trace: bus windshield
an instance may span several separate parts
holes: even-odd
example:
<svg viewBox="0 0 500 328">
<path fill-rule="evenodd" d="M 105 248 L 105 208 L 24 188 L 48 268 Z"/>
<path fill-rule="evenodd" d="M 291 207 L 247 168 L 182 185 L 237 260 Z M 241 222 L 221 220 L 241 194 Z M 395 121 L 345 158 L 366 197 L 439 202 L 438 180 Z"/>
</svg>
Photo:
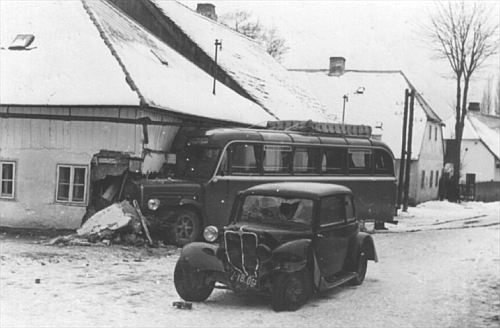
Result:
<svg viewBox="0 0 500 328">
<path fill-rule="evenodd" d="M 201 178 L 208 179 L 212 177 L 217 163 L 217 160 L 221 150 L 218 148 L 210 148 L 198 146 L 187 146 L 178 156 L 177 165 L 177 173 L 176 178 L 183 179 Z"/>
</svg>

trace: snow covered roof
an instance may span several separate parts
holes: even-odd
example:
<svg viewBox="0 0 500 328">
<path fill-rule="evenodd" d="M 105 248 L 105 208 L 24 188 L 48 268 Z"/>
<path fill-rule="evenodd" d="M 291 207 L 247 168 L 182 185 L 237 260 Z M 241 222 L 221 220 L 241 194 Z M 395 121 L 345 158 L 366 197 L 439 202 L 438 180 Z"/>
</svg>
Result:
<svg viewBox="0 0 500 328">
<path fill-rule="evenodd" d="M 106 1 L 37 1 L 23 0 L 19 1 L 1 1 L 0 58 L 1 77 L 0 82 L 0 103 L 15 105 L 85 105 L 150 106 L 185 115 L 249 124 L 255 124 L 274 119 L 265 109 L 222 85 L 218 86 L 217 95 L 212 95 L 213 78 L 130 19 Z M 31 34 L 35 36 L 34 42 L 25 50 L 9 50 L 10 44 L 18 34 Z"/>
<path fill-rule="evenodd" d="M 208 55 L 214 59 L 215 55 L 214 43 L 216 39 L 222 40 L 222 51 L 218 52 L 217 62 L 221 69 L 225 71 L 260 104 L 281 120 L 300 120 L 327 121 L 333 122 L 335 118 L 318 98 L 297 81 L 288 71 L 265 51 L 258 43 L 227 27 L 210 19 L 175 1 L 148 0 L 154 5 L 167 17 L 172 21 L 194 42 Z"/>
<path fill-rule="evenodd" d="M 410 89 L 411 85 L 401 71 L 365 71 L 347 70 L 340 76 L 329 75 L 329 70 L 289 70 L 315 93 L 317 97 L 333 110 L 335 114 L 342 118 L 344 107 L 344 95 L 347 96 L 344 119 L 346 124 L 358 124 L 371 125 L 375 132 L 378 125 L 382 127 L 382 139 L 393 151 L 396 158 L 400 158 L 401 149 L 405 94 L 405 89 Z M 412 158 L 418 160 L 427 121 L 442 122 L 418 93 L 415 98 L 412 146 Z"/>
<path fill-rule="evenodd" d="M 497 160 L 500 160 L 500 116 L 485 115 L 475 111 L 468 111 L 464 124 L 464 128 L 462 140 L 481 140 L 491 153 L 495 156 Z M 446 121 L 445 139 L 453 139 L 455 134 L 455 117 L 452 117 Z"/>
</svg>

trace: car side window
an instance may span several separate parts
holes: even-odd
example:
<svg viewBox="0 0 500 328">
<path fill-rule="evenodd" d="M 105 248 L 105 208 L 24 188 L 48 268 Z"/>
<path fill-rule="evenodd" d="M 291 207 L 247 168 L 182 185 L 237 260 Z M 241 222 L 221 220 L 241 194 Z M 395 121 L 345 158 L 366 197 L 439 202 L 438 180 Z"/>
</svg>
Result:
<svg viewBox="0 0 500 328">
<path fill-rule="evenodd" d="M 337 224 L 344 223 L 346 215 L 345 206 L 345 195 L 340 196 L 334 196 L 326 197 L 321 200 L 320 213 L 320 226 L 324 226 Z"/>
<path fill-rule="evenodd" d="M 348 222 L 352 222 L 356 220 L 354 208 L 353 200 L 351 196 L 346 195 L 345 198 L 345 205 L 346 217 Z"/>
</svg>

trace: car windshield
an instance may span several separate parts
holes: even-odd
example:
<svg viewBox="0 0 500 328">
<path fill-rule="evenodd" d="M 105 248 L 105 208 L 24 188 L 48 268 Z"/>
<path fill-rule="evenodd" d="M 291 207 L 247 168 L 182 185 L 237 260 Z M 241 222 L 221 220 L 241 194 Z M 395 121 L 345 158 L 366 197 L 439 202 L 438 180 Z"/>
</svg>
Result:
<svg viewBox="0 0 500 328">
<path fill-rule="evenodd" d="M 265 221 L 274 222 L 285 221 L 303 224 L 310 225 L 312 216 L 313 202 L 311 199 L 295 198 L 288 198 L 269 196 L 253 195 L 249 195 L 245 197 L 240 215 L 239 220 L 251 221 L 255 220 L 261 222 Z"/>
<path fill-rule="evenodd" d="M 182 179 L 199 178 L 203 178 L 207 179 L 213 176 L 218 157 L 220 153 L 220 149 L 216 148 L 210 148 L 198 146 L 187 146 L 183 152 L 179 154 L 176 178 Z"/>
</svg>

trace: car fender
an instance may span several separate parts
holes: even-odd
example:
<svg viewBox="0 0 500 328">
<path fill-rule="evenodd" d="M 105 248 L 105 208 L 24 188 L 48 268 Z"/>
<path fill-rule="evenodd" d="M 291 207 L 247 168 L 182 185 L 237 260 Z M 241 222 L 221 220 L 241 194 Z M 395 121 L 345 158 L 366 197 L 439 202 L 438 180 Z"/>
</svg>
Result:
<svg viewBox="0 0 500 328">
<path fill-rule="evenodd" d="M 273 252 L 272 260 L 277 264 L 276 270 L 289 272 L 293 272 L 298 271 L 304 268 L 307 264 L 309 247 L 312 241 L 308 239 L 301 239 L 288 242 L 276 248 Z"/>
<path fill-rule="evenodd" d="M 362 232 L 360 232 L 357 236 L 356 241 L 356 245 L 355 250 L 353 254 L 357 260 L 357 258 L 363 246 L 366 247 L 366 255 L 368 260 L 372 260 L 373 261 L 378 262 L 378 258 L 373 239 L 369 234 Z"/>
<path fill-rule="evenodd" d="M 206 222 L 206 215 L 204 210 L 201 204 L 195 200 L 191 199 L 182 199 L 179 204 L 181 207 L 181 209 L 185 207 L 190 207 L 188 206 L 194 207 L 201 216 L 203 222 Z"/>
<path fill-rule="evenodd" d="M 184 269 L 189 269 L 199 271 L 209 270 L 212 271 L 219 271 L 224 272 L 224 268 L 223 264 L 216 256 L 219 247 L 218 245 L 202 242 L 195 242 L 187 244 L 183 248 L 180 257 L 178 261 L 183 265 Z"/>
</svg>

